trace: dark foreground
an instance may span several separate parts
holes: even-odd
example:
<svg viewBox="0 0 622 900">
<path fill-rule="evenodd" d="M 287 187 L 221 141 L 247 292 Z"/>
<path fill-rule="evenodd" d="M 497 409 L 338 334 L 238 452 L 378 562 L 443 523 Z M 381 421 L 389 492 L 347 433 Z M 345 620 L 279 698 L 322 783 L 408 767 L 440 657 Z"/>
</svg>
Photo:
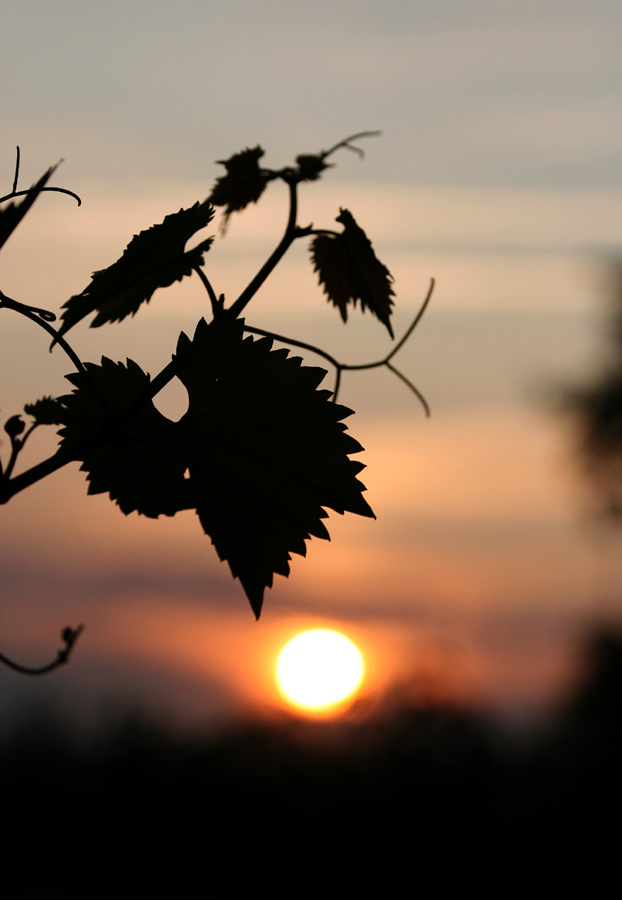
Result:
<svg viewBox="0 0 622 900">
<path fill-rule="evenodd" d="M 592 642 L 590 676 L 549 732 L 525 746 L 513 746 L 473 714 L 435 707 L 402 708 L 383 721 L 324 732 L 319 740 L 298 726 L 245 727 L 213 739 L 180 739 L 132 721 L 81 744 L 69 738 L 60 725 L 33 723 L 12 735 L 0 750 L 2 828 L 0 894 L 3 898 L 184 898 L 413 897 L 462 893 L 541 896 L 546 882 L 559 890 L 579 876 L 579 870 L 592 867 L 594 880 L 607 864 L 609 841 L 614 846 L 612 861 L 618 865 L 622 792 L 622 641 L 609 633 Z M 592 896 L 603 896 L 593 880 Z"/>
</svg>

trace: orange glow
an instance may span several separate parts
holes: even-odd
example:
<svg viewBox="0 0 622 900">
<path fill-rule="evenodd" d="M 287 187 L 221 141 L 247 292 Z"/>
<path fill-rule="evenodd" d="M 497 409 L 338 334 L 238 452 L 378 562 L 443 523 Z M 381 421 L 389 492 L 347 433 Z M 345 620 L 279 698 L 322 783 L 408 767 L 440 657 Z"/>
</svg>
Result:
<svg viewBox="0 0 622 900">
<path fill-rule="evenodd" d="M 317 712 L 331 711 L 339 704 L 353 695 L 360 685 L 364 674 L 364 663 L 360 651 L 350 640 L 343 635 L 330 629 L 312 629 L 299 634 L 285 645 L 279 656 L 276 669 L 276 676 L 279 689 L 288 702 L 306 711 Z"/>
</svg>

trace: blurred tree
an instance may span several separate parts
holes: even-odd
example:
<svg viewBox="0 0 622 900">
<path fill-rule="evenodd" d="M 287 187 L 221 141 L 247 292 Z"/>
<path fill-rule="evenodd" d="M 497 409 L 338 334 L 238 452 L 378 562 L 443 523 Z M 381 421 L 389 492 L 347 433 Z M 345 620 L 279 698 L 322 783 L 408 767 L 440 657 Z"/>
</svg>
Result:
<svg viewBox="0 0 622 900">
<path fill-rule="evenodd" d="M 562 394 L 562 409 L 570 414 L 575 424 L 578 454 L 594 490 L 600 512 L 611 521 L 622 523 L 622 259 L 610 266 L 610 310 L 601 369 L 587 385 L 566 388 Z"/>
</svg>

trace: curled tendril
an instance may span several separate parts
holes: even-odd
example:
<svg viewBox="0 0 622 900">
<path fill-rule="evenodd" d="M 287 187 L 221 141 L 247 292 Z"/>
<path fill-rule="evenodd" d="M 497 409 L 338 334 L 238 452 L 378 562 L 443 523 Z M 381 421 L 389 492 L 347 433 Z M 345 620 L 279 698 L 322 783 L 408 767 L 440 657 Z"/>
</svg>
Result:
<svg viewBox="0 0 622 900">
<path fill-rule="evenodd" d="M 365 131 L 350 136 L 337 143 L 328 150 L 321 153 L 321 157 L 325 159 L 339 149 L 344 148 L 348 149 L 357 154 L 362 159 L 365 155 L 364 151 L 360 148 L 352 145 L 351 142 L 365 137 L 378 136 L 382 133 L 379 129 L 374 131 Z"/>
<path fill-rule="evenodd" d="M 67 662 L 73 647 L 78 638 L 84 629 L 83 624 L 76 628 L 66 627 L 61 632 L 61 639 L 63 642 L 63 646 L 58 652 L 55 660 L 41 667 L 28 667 L 14 661 L 0 653 L 0 662 L 22 674 L 37 675 L 47 674 Z"/>
<path fill-rule="evenodd" d="M 403 382 L 415 395 L 423 407 L 426 417 L 430 417 L 430 408 L 424 396 L 412 382 L 398 369 L 390 362 L 408 339 L 421 319 L 431 299 L 435 284 L 435 280 L 431 277 L 429 288 L 425 298 L 413 321 L 402 337 L 386 356 L 377 361 L 361 364 L 346 364 L 339 361 L 329 353 L 313 345 L 294 339 L 288 338 L 273 332 L 245 325 L 244 330 L 250 333 L 272 338 L 280 342 L 305 349 L 318 355 L 334 366 L 336 374 L 332 400 L 336 402 L 341 383 L 341 372 L 346 371 L 364 370 L 385 366 Z"/>
<path fill-rule="evenodd" d="M 12 188 L 10 193 L 0 197 L 0 203 L 7 201 L 16 197 L 27 195 L 31 189 L 19 190 L 17 188 L 19 175 L 20 161 L 20 149 L 18 145 L 16 149 L 16 164 Z M 42 192 L 59 192 L 73 197 L 77 202 L 79 207 L 82 203 L 81 198 L 74 192 L 68 189 L 51 186 L 42 187 Z"/>
<path fill-rule="evenodd" d="M 21 303 L 10 298 L 0 291 L 0 308 L 6 308 L 14 310 L 37 324 L 49 333 L 53 338 L 53 344 L 58 343 L 73 363 L 78 371 L 86 376 L 86 370 L 83 363 L 75 352 L 67 342 L 56 330 L 50 323 L 56 320 L 55 314 L 50 311 Z"/>
</svg>

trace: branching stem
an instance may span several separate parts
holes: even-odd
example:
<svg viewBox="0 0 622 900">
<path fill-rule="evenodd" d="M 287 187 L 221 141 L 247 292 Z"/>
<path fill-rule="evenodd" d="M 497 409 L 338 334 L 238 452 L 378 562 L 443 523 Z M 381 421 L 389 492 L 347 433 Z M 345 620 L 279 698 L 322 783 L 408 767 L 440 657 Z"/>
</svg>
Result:
<svg viewBox="0 0 622 900">
<path fill-rule="evenodd" d="M 68 195 L 75 199 L 80 207 L 82 203 L 81 198 L 74 192 L 68 189 L 51 186 L 42 188 L 42 192 L 57 192 Z M 14 191 L 0 198 L 0 203 L 7 201 L 16 197 L 28 195 L 31 189 L 26 189 L 18 191 Z"/>
<path fill-rule="evenodd" d="M 209 297 L 212 309 L 213 318 L 215 319 L 219 317 L 223 310 L 224 296 L 218 297 L 217 296 L 209 280 L 200 266 L 194 264 L 193 269 L 199 277 L 203 284 Z"/>
<path fill-rule="evenodd" d="M 16 162 L 14 178 L 11 193 L 0 197 L 0 203 L 4 202 L 19 196 L 24 196 L 29 194 L 32 188 L 17 191 L 20 163 L 20 149 L 18 145 L 16 148 Z M 81 198 L 74 192 L 68 189 L 50 186 L 41 188 L 42 191 L 51 192 L 57 192 L 69 195 L 74 198 L 79 206 L 82 204 Z"/>
<path fill-rule="evenodd" d="M 12 473 L 18 456 L 25 444 L 28 438 L 33 432 L 38 427 L 39 423 L 35 422 L 19 437 L 15 437 L 11 436 L 11 454 L 5 470 L 2 474 L 2 478 L 9 479 Z"/>
<path fill-rule="evenodd" d="M 239 317 L 246 306 L 277 265 L 294 241 L 298 236 L 296 225 L 297 213 L 297 189 L 298 181 L 293 175 L 289 176 L 283 172 L 282 177 L 288 185 L 290 202 L 288 220 L 284 234 L 280 242 L 263 266 L 232 305 L 225 311 L 228 317 L 235 318 Z"/>
<path fill-rule="evenodd" d="M 435 280 L 432 278 L 425 298 L 413 321 L 403 336 L 387 355 L 380 360 L 362 364 L 350 364 L 342 363 L 326 351 L 314 345 L 284 336 L 265 330 L 245 325 L 245 331 L 274 339 L 280 342 L 305 349 L 325 359 L 335 368 L 336 374 L 335 385 L 333 393 L 333 401 L 336 402 L 341 380 L 341 372 L 346 371 L 365 370 L 385 366 L 403 382 L 407 385 L 420 401 L 427 417 L 430 417 L 430 408 L 425 398 L 412 382 L 399 370 L 389 362 L 401 348 L 410 336 L 421 319 L 430 301 L 434 288 Z"/>
<path fill-rule="evenodd" d="M 386 358 L 387 362 L 398 352 L 408 339 L 420 321 L 428 306 L 434 290 L 435 284 L 435 279 L 431 277 L 429 288 L 425 298 L 415 318 L 407 330 L 402 337 L 392 349 Z"/>
<path fill-rule="evenodd" d="M 352 146 L 351 142 L 362 138 L 381 135 L 381 131 L 376 130 L 374 131 L 366 131 L 358 133 L 340 141 L 328 150 L 323 152 L 321 155 L 325 159 L 339 149 L 344 148 L 348 149 L 358 154 L 362 158 L 365 156 L 364 151 L 357 147 Z"/>
<path fill-rule="evenodd" d="M 16 161 L 14 177 L 12 188 L 12 194 L 15 195 L 17 188 L 19 173 L 21 155 L 19 145 L 16 148 Z"/>
<path fill-rule="evenodd" d="M 56 329 L 51 326 L 50 322 L 55 321 L 56 317 L 54 313 L 44 309 L 23 304 L 10 298 L 0 291 L 0 308 L 4 307 L 16 311 L 41 327 L 53 337 L 54 343 L 58 343 L 80 373 L 88 378 L 88 374 L 83 363 L 75 352 L 67 342 Z"/>
</svg>

